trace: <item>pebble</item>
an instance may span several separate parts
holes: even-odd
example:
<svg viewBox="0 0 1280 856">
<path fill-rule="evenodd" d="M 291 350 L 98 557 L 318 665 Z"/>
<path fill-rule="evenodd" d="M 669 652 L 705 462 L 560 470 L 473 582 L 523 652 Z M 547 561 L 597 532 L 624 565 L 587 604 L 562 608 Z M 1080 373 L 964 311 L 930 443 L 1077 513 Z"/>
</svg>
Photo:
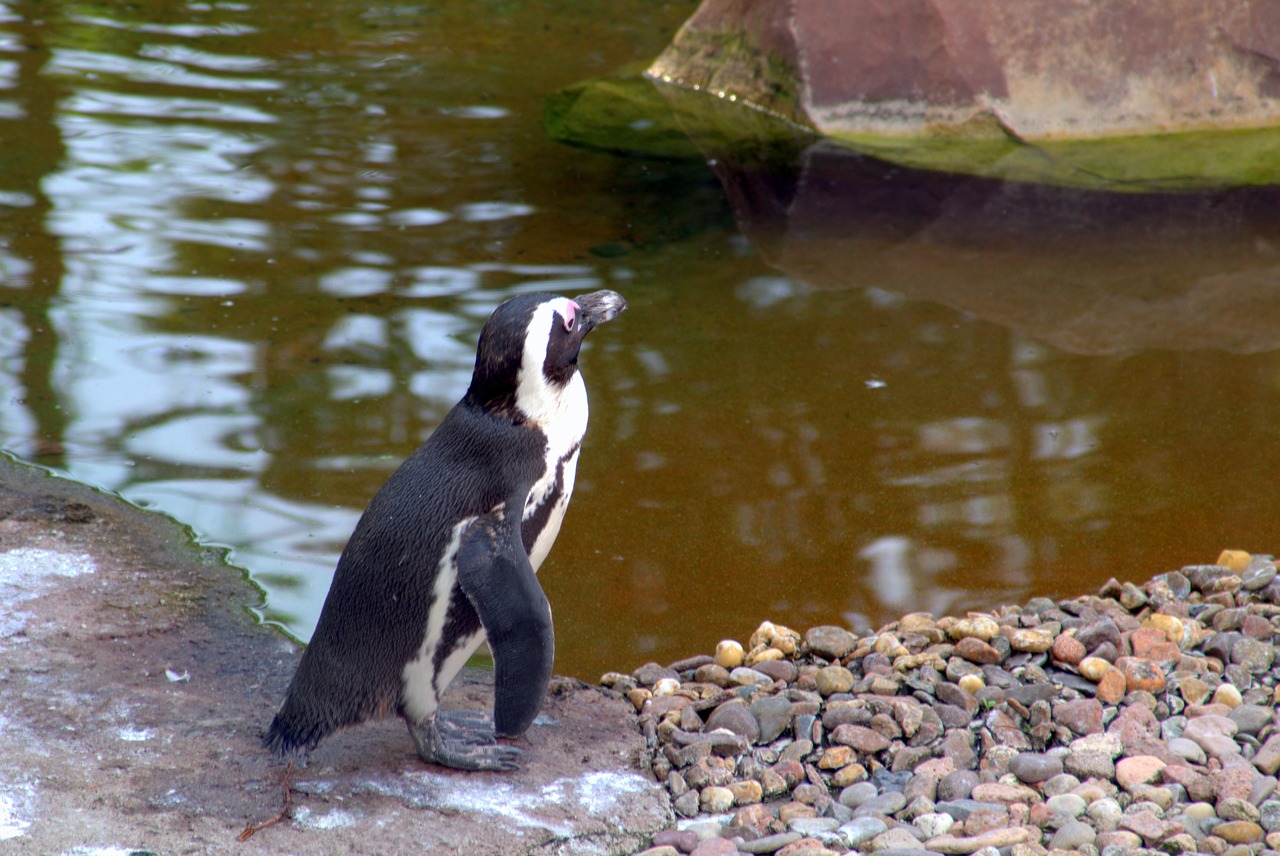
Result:
<svg viewBox="0 0 1280 856">
<path fill-rule="evenodd" d="M 694 831 L 672 829 L 658 832 L 653 836 L 652 845 L 656 847 L 669 846 L 680 852 L 689 853 L 695 848 L 698 842 L 698 836 Z"/>
<path fill-rule="evenodd" d="M 883 820 L 873 817 L 855 818 L 841 826 L 838 831 L 849 848 L 856 848 L 888 830 L 888 826 Z"/>
<path fill-rule="evenodd" d="M 1166 764 L 1158 758 L 1147 754 L 1123 758 L 1115 763 L 1115 776 L 1117 784 L 1127 790 L 1132 790 L 1137 784 L 1148 784 L 1158 781 Z"/>
<path fill-rule="evenodd" d="M 827 625 L 812 628 L 806 632 L 804 639 L 805 645 L 812 653 L 829 661 L 842 659 L 852 652 L 857 642 L 857 637 L 846 629 L 834 626 Z"/>
<path fill-rule="evenodd" d="M 734 803 L 734 794 L 728 787 L 710 785 L 703 788 L 700 794 L 699 804 L 703 811 L 716 814 L 728 811 Z"/>
<path fill-rule="evenodd" d="M 824 696 L 829 696 L 836 693 L 846 693 L 851 691 L 855 684 L 855 679 L 851 671 L 841 666 L 828 666 L 818 670 L 814 678 L 818 691 Z"/>
<path fill-rule="evenodd" d="M 1064 772 L 1061 757 L 1040 753 L 1025 752 L 1015 756 L 1009 763 L 1009 772 L 1016 776 L 1023 783 L 1033 784 L 1045 781 Z"/>
<path fill-rule="evenodd" d="M 1064 824 L 1052 835 L 1049 844 L 1051 850 L 1079 851 L 1084 846 L 1093 844 L 1098 832 L 1088 823 L 1076 820 L 1072 820 Z"/>
<path fill-rule="evenodd" d="M 1207 759 L 1203 749 L 1195 741 L 1181 737 L 1170 740 L 1167 744 L 1168 751 L 1194 765 L 1205 765 Z"/>
<path fill-rule="evenodd" d="M 1248 844 L 1256 841 L 1260 841 L 1263 837 L 1263 828 L 1255 822 L 1240 820 L 1222 822 L 1213 827 L 1213 834 L 1232 844 Z"/>
<path fill-rule="evenodd" d="M 737 845 L 738 851 L 753 854 L 771 854 L 789 845 L 801 840 L 803 836 L 796 832 L 783 832 L 761 837 L 752 841 L 745 841 Z"/>
<path fill-rule="evenodd" d="M 744 657 L 744 651 L 742 645 L 734 640 L 723 640 L 717 644 L 714 657 L 716 665 L 727 670 L 732 670 L 742 665 Z"/>
<path fill-rule="evenodd" d="M 715 650 L 665 666 L 650 662 L 630 673 L 610 672 L 601 681 L 632 702 L 651 750 L 654 775 L 668 786 L 681 827 L 655 835 L 649 854 L 825 856 L 851 850 L 1039 856 L 1052 851 L 1108 856 L 1144 847 L 1163 852 L 1197 851 L 1232 856 L 1280 848 L 1280 719 L 1280 672 L 1273 645 L 1280 627 L 1280 583 L 1271 557 L 1247 554 L 1162 574 L 1143 585 L 1109 580 L 1097 595 L 1057 601 L 1046 598 L 957 618 L 914 612 L 872 634 L 824 624 L 801 633 L 764 621 L 745 645 L 726 639 Z"/>
<path fill-rule="evenodd" d="M 710 838 L 700 841 L 692 852 L 690 856 L 737 856 L 738 850 L 733 842 L 723 838 Z"/>
</svg>

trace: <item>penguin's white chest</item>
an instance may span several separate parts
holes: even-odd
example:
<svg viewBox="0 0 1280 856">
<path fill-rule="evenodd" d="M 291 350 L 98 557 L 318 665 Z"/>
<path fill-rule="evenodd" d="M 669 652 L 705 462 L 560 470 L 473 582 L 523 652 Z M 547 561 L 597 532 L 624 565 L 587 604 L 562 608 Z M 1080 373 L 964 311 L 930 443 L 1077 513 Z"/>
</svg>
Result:
<svg viewBox="0 0 1280 856">
<path fill-rule="evenodd" d="M 589 415 L 585 386 L 580 374 L 576 373 L 557 398 L 556 405 L 537 426 L 547 438 L 544 454 L 543 475 L 532 487 L 526 500 L 522 521 L 525 527 L 530 527 L 534 538 L 528 549 L 531 564 L 536 573 L 548 554 L 557 536 L 574 487 L 578 459 Z"/>
</svg>

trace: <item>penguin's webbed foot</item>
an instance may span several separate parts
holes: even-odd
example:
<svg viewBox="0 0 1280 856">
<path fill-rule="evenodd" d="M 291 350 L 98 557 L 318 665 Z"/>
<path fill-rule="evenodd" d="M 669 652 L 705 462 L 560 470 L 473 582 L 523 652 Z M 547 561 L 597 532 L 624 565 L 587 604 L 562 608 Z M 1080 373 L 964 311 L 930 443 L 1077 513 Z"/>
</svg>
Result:
<svg viewBox="0 0 1280 856">
<path fill-rule="evenodd" d="M 434 717 L 416 726 L 411 724 L 409 728 L 419 755 L 426 762 L 463 770 L 511 771 L 518 767 L 517 761 L 522 753 L 518 747 L 498 745 L 491 718 L 486 714 L 469 711 L 436 712 Z"/>
</svg>

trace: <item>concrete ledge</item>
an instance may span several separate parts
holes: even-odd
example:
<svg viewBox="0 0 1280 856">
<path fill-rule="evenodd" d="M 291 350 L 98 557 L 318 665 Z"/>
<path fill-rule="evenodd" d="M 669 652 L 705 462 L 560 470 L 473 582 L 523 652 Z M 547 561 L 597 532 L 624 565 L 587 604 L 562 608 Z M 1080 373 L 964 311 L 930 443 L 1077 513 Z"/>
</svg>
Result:
<svg viewBox="0 0 1280 856">
<path fill-rule="evenodd" d="M 263 830 L 241 845 L 235 839 L 246 826 L 272 817 L 280 808 L 282 767 L 258 743 L 293 671 L 299 649 L 280 634 L 256 624 L 246 608 L 259 596 L 214 550 L 198 548 L 180 525 L 117 499 L 0 458 L 0 851 L 54 853 L 125 849 L 172 853 L 398 852 L 412 841 L 415 851 L 477 854 L 630 853 L 673 821 L 668 798 L 649 773 L 644 744 L 627 703 L 568 679 L 554 679 L 543 713 L 524 741 L 525 766 L 513 774 L 462 773 L 422 765 L 399 721 L 377 723 L 336 735 L 320 747 L 307 768 L 296 772 L 293 821 Z M 450 694 L 448 706 L 482 708 L 490 705 L 489 674 L 468 669 Z"/>
</svg>

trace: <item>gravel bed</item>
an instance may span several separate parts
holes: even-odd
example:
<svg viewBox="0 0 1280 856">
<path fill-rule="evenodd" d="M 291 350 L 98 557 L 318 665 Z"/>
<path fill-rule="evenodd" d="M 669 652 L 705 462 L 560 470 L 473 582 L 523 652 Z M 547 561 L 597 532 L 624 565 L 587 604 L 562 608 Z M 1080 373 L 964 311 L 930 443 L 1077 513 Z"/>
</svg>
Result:
<svg viewBox="0 0 1280 856">
<path fill-rule="evenodd" d="M 800 633 L 772 622 L 763 622 L 745 644 L 726 639 L 710 654 L 603 676 L 601 682 L 632 702 L 652 753 L 653 773 L 669 790 L 679 824 L 655 836 L 645 856 L 768 854 L 799 856 L 878 852 L 894 854 L 1203 853 L 1239 856 L 1280 852 L 1280 731 L 1276 716 L 1280 670 L 1273 645 L 1280 630 L 1280 582 L 1273 557 L 1226 550 L 1216 562 L 1161 574 L 1142 586 L 1110 580 L 1097 595 L 1059 601 L 1043 598 L 961 618 L 912 613 L 868 636 L 825 625 Z"/>
</svg>

